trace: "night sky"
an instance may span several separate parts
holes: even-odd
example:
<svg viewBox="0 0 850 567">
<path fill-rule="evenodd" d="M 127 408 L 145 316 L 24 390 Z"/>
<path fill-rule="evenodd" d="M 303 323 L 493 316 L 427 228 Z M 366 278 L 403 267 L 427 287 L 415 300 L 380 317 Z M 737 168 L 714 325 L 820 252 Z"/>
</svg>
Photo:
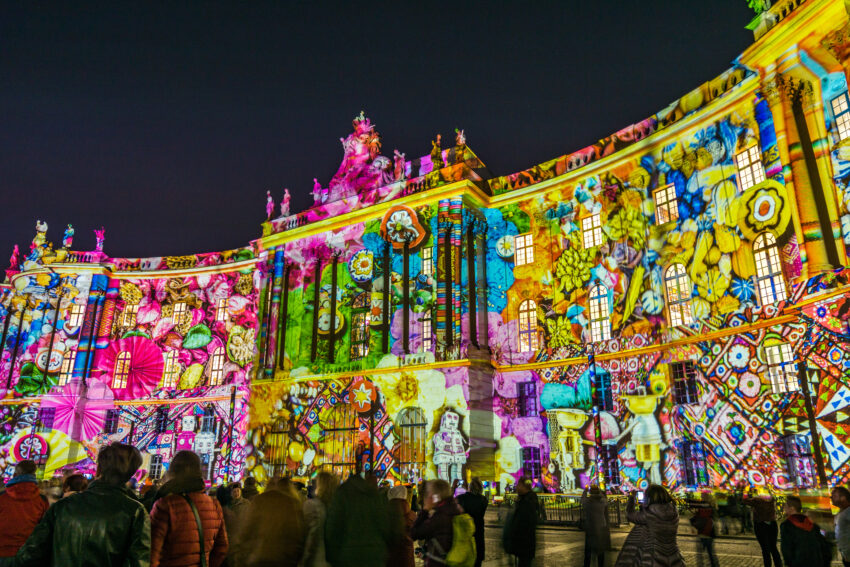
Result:
<svg viewBox="0 0 850 567">
<path fill-rule="evenodd" d="M 105 253 L 117 257 L 155 256 L 221 250 L 243 246 L 260 235 L 267 188 L 278 202 L 285 186 L 292 192 L 294 212 L 310 205 L 313 176 L 325 185 L 341 163 L 340 138 L 351 133 L 351 120 L 363 108 L 382 134 L 384 156 L 399 148 L 409 159 L 428 154 L 437 132 L 448 146 L 455 127 L 465 128 L 468 144 L 496 175 L 511 173 L 575 150 L 650 115 L 725 69 L 753 40 L 745 26 L 752 17 L 745 0 L 518 3 L 405 2 L 382 8 L 372 2 L 347 2 L 343 8 L 312 2 L 168 3 L 163 7 L 117 2 L 76 10 L 35 1 L 0 8 L 0 267 L 4 268 L 14 242 L 27 252 L 37 217 L 49 223 L 48 239 L 59 245 L 67 222 L 76 228 L 75 250 L 93 249 L 93 227 L 106 227 Z"/>
</svg>

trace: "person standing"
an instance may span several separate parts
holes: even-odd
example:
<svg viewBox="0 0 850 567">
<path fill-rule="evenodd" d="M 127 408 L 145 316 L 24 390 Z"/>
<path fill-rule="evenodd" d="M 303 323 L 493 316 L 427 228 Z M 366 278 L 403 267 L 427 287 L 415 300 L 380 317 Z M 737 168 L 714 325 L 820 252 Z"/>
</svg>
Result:
<svg viewBox="0 0 850 567">
<path fill-rule="evenodd" d="M 314 478 L 313 497 L 306 500 L 303 505 L 303 511 L 306 528 L 306 538 L 304 554 L 302 561 L 304 567 L 329 567 L 327 560 L 325 548 L 325 525 L 328 509 L 332 501 L 338 482 L 337 477 L 331 473 L 322 471 Z"/>
<path fill-rule="evenodd" d="M 264 492 L 254 497 L 247 512 L 239 535 L 240 545 L 240 564 L 249 567 L 297 567 L 303 554 L 306 530 L 300 497 L 296 489 L 288 479 L 276 478 L 269 482 Z"/>
<path fill-rule="evenodd" d="M 27 540 L 48 509 L 48 502 L 39 492 L 36 475 L 37 466 L 33 460 L 22 460 L 15 466 L 14 475 L 6 486 L 6 490 L 0 495 L 0 557 L 13 557 Z"/>
<path fill-rule="evenodd" d="M 413 543 L 410 532 L 416 518 L 416 514 L 410 510 L 408 499 L 408 489 L 403 485 L 395 485 L 388 490 L 388 516 L 392 538 L 388 551 L 386 567 L 415 567 Z"/>
<path fill-rule="evenodd" d="M 756 495 L 751 495 L 743 500 L 744 504 L 752 508 L 753 530 L 762 552 L 764 567 L 771 567 L 771 559 L 774 567 L 782 567 L 782 561 L 777 547 L 778 529 L 776 514 L 776 503 L 773 495 L 767 494 L 766 496 Z"/>
<path fill-rule="evenodd" d="M 646 508 L 636 507 L 636 492 L 631 492 L 627 504 L 627 518 L 635 525 L 626 539 L 614 567 L 635 567 L 643 565 L 654 566 L 684 567 L 685 563 L 678 546 L 677 537 L 679 518 L 675 503 L 666 489 L 659 485 L 650 485 L 645 494 Z"/>
<path fill-rule="evenodd" d="M 707 555 L 711 567 L 718 567 L 718 560 L 714 548 L 715 529 L 714 522 L 714 517 L 715 513 L 714 506 L 709 493 L 703 493 L 701 501 L 694 502 L 690 505 L 693 511 L 693 515 L 690 521 L 693 527 L 697 530 L 698 540 L 699 540 L 697 552 L 698 564 L 701 566 L 703 561 L 702 556 L 704 551 Z"/>
<path fill-rule="evenodd" d="M 517 567 L 529 567 L 536 554 L 536 526 L 539 519 L 539 510 L 538 497 L 531 489 L 531 481 L 526 477 L 521 477 L 516 486 L 517 501 L 514 508 L 506 522 L 503 535 L 503 542 L 506 552 L 515 556 Z"/>
<path fill-rule="evenodd" d="M 822 533 L 819 526 L 811 521 L 808 517 L 802 514 L 802 504 L 800 498 L 796 496 L 787 496 L 785 505 L 786 519 L 780 526 L 781 549 L 784 562 L 787 567 L 829 567 L 831 560 L 831 548 Z"/>
<path fill-rule="evenodd" d="M 610 533 L 607 521 L 608 505 L 606 494 L 598 486 L 594 485 L 584 489 L 581 500 L 582 523 L 585 535 L 584 567 L 590 567 L 591 561 L 591 555 L 595 553 L 598 567 L 604 567 L 605 552 L 611 547 Z"/>
<path fill-rule="evenodd" d="M 386 559 L 387 546 L 390 540 L 386 501 L 381 499 L 376 484 L 355 473 L 338 487 L 328 510 L 325 528 L 325 548 L 327 560 L 333 567 L 383 567 Z"/>
<path fill-rule="evenodd" d="M 468 491 L 456 498 L 458 503 L 464 512 L 468 514 L 472 517 L 475 527 L 475 534 L 476 556 L 475 567 L 480 567 L 485 557 L 484 522 L 484 518 L 488 504 L 488 500 L 483 494 L 483 487 L 482 483 L 478 477 L 474 477 L 470 483 Z"/>
<path fill-rule="evenodd" d="M 452 488 L 446 480 L 438 479 L 430 481 L 426 484 L 423 508 L 418 514 L 410 533 L 413 540 L 425 540 L 425 567 L 433 567 L 445 564 L 447 555 L 451 548 L 454 533 L 453 526 L 454 517 L 461 513 L 452 495 Z"/>
<path fill-rule="evenodd" d="M 831 501 L 833 506 L 837 507 L 839 511 L 834 520 L 835 532 L 835 538 L 838 551 L 843 562 L 844 567 L 850 567 L 850 490 L 842 486 L 836 486 L 831 493 Z"/>
<path fill-rule="evenodd" d="M 63 498 L 67 497 L 75 493 L 81 492 L 87 489 L 89 483 L 85 476 L 81 474 L 72 474 L 64 479 L 62 488 L 63 494 Z"/>
<path fill-rule="evenodd" d="M 221 505 L 218 501 L 205 494 L 205 484 L 203 478 L 200 457 L 191 451 L 184 450 L 176 453 L 172 460 L 165 478 L 166 482 L 159 491 L 159 499 L 154 503 L 151 513 L 151 567 L 174 567 L 200 564 L 202 555 L 209 567 L 218 567 L 224 562 L 228 548 L 228 542 Z M 197 524 L 196 513 L 200 520 L 203 533 L 203 541 Z"/>
</svg>

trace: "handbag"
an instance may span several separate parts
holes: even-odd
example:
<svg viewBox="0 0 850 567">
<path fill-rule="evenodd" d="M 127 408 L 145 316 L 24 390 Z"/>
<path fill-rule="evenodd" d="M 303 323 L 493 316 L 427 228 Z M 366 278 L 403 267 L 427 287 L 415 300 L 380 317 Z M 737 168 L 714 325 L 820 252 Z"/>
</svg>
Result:
<svg viewBox="0 0 850 567">
<path fill-rule="evenodd" d="M 198 531 L 200 547 L 200 567 L 207 567 L 207 559 L 205 549 L 205 539 L 203 533 L 203 527 L 198 510 L 195 504 L 187 494 L 182 494 L 182 496 L 187 502 L 191 509 L 194 516 Z"/>
</svg>

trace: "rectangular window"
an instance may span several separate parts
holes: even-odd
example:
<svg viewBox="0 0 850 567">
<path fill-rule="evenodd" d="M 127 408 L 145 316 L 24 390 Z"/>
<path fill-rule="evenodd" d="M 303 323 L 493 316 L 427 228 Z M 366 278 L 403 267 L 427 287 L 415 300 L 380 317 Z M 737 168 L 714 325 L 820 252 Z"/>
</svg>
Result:
<svg viewBox="0 0 850 567">
<path fill-rule="evenodd" d="M 163 467 L 163 456 L 159 454 L 155 454 L 151 456 L 149 475 L 148 475 L 150 479 L 155 481 L 160 479 L 162 477 Z"/>
<path fill-rule="evenodd" d="M 210 381 L 210 385 L 219 385 L 222 383 L 224 376 L 224 348 L 220 347 L 213 354 L 211 362 Z"/>
<path fill-rule="evenodd" d="M 765 174 L 761 159 L 761 155 L 757 145 L 753 145 L 739 153 L 735 156 L 738 175 L 738 190 L 744 191 L 755 185 L 759 184 L 765 180 Z"/>
<path fill-rule="evenodd" d="M 424 313 L 421 321 L 422 323 L 422 333 L 423 351 L 428 352 L 433 351 L 433 339 L 432 316 L 430 309 Z"/>
<path fill-rule="evenodd" d="M 228 317 L 228 298 L 219 298 L 216 303 L 216 322 L 226 322 Z"/>
<path fill-rule="evenodd" d="M 682 463 L 683 479 L 684 485 L 694 487 L 708 485 L 708 473 L 704 448 L 700 441 L 683 440 L 680 445 L 680 455 Z"/>
<path fill-rule="evenodd" d="M 786 343 L 781 343 L 765 347 L 765 356 L 767 360 L 768 372 L 772 390 L 774 394 L 781 394 L 798 391 L 800 388 L 797 376 L 797 366 L 790 344 Z"/>
<path fill-rule="evenodd" d="M 154 420 L 154 430 L 156 434 L 161 434 L 166 433 L 168 428 L 169 422 L 169 413 L 167 407 L 161 407 L 157 409 L 156 414 Z"/>
<path fill-rule="evenodd" d="M 44 431 L 52 429 L 54 424 L 56 409 L 55 407 L 41 407 L 39 411 L 39 418 L 40 430 Z"/>
<path fill-rule="evenodd" d="M 426 275 L 433 275 L 433 249 L 429 246 L 422 249 L 421 254 L 422 267 L 421 272 Z"/>
<path fill-rule="evenodd" d="M 518 397 L 518 403 L 519 417 L 538 417 L 536 385 L 533 381 L 517 383 Z"/>
<path fill-rule="evenodd" d="M 184 302 L 178 302 L 173 305 L 173 309 L 172 320 L 176 326 L 183 323 L 188 312 L 188 305 Z"/>
<path fill-rule="evenodd" d="M 66 351 L 65 355 L 64 355 L 59 377 L 58 385 L 63 386 L 70 380 L 73 374 L 76 356 L 76 351 Z"/>
<path fill-rule="evenodd" d="M 205 409 L 204 415 L 201 419 L 200 432 L 207 433 L 215 433 L 216 418 L 214 409 L 211 407 L 207 407 L 209 408 Z"/>
<path fill-rule="evenodd" d="M 656 209 L 655 213 L 656 217 L 656 223 L 658 225 L 677 220 L 679 216 L 678 211 L 678 204 L 676 198 L 675 186 L 671 184 L 655 190 L 654 197 Z"/>
<path fill-rule="evenodd" d="M 594 373 L 596 377 L 597 399 L 598 407 L 600 411 L 612 412 L 614 408 L 613 396 L 611 380 L 611 375 L 608 371 Z"/>
<path fill-rule="evenodd" d="M 83 320 L 85 309 L 85 305 L 75 303 L 70 307 L 68 325 L 75 328 L 80 326 Z"/>
<path fill-rule="evenodd" d="M 528 234 L 517 235 L 514 239 L 515 245 L 515 265 L 518 266 L 530 264 L 534 263 L 534 251 L 532 234 L 528 233 Z"/>
<path fill-rule="evenodd" d="M 620 479 L 617 445 L 602 445 L 600 448 L 601 466 L 606 486 L 611 487 L 616 487 L 620 485 Z"/>
<path fill-rule="evenodd" d="M 174 350 L 165 353 L 164 358 L 164 367 L 163 372 L 162 387 L 167 388 L 175 388 L 177 384 L 179 371 L 178 356 L 178 352 Z"/>
<path fill-rule="evenodd" d="M 104 423 L 103 432 L 109 435 L 116 433 L 118 429 L 119 417 L 119 410 L 111 409 L 112 410 L 107 410 Z"/>
<path fill-rule="evenodd" d="M 850 99 L 848 99 L 848 92 L 846 91 L 830 101 L 831 105 L 836 127 L 840 141 L 850 138 Z"/>
<path fill-rule="evenodd" d="M 697 373 L 696 368 L 692 361 L 679 362 L 672 363 L 671 370 L 673 381 L 673 391 L 676 404 L 692 404 L 698 402 Z"/>
<path fill-rule="evenodd" d="M 602 244 L 601 215 L 598 213 L 585 218 L 581 222 L 582 228 L 583 244 L 585 249 L 593 248 Z"/>
<path fill-rule="evenodd" d="M 540 449 L 537 447 L 524 447 L 522 450 L 522 475 L 532 480 L 540 479 L 541 473 L 541 468 Z"/>
<path fill-rule="evenodd" d="M 137 315 L 139 308 L 139 304 L 129 304 L 125 306 L 123 312 L 123 319 L 122 323 L 124 327 L 135 327 Z"/>
<path fill-rule="evenodd" d="M 351 336 L 350 359 L 355 360 L 360 359 L 368 355 L 369 350 L 370 330 L 370 313 L 367 311 L 357 311 L 352 314 L 351 325 Z"/>
<path fill-rule="evenodd" d="M 789 477 L 797 488 L 813 488 L 816 484 L 815 469 L 811 447 L 811 440 L 808 434 L 792 434 L 782 437 L 780 441 L 779 452 L 784 457 Z"/>
<path fill-rule="evenodd" d="M 609 301 L 608 291 L 603 285 L 598 285 L 591 289 L 589 301 L 591 338 L 591 342 L 599 342 L 611 339 L 611 327 Z"/>
</svg>

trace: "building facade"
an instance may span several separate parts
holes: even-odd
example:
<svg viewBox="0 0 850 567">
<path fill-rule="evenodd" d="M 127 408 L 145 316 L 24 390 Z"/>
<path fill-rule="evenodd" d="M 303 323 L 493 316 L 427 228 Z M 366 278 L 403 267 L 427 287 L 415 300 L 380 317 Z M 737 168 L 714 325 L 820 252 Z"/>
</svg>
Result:
<svg viewBox="0 0 850 567">
<path fill-rule="evenodd" d="M 145 451 L 147 473 L 160 475 L 174 451 L 187 448 L 202 454 L 210 480 L 366 470 L 399 481 L 477 476 L 506 486 L 528 475 L 552 491 L 569 492 L 596 482 L 623 489 L 644 488 L 652 481 L 679 490 L 767 485 L 792 490 L 850 481 L 850 361 L 848 248 L 850 241 L 850 101 L 847 84 L 850 24 L 844 3 L 793 0 L 764 5 L 751 25 L 757 40 L 728 70 L 641 122 L 630 125 L 591 146 L 506 177 L 492 177 L 459 130 L 452 148 L 433 140 L 429 156 L 384 158 L 376 127 L 361 112 L 343 143 L 343 163 L 328 184 L 315 181 L 313 207 L 292 215 L 287 192 L 277 216 L 270 199 L 262 236 L 245 249 L 216 254 L 134 260 L 72 251 L 69 238 L 55 251 L 40 226 L 27 260 L 14 259 L 2 295 L 4 411 L 0 445 L 6 468 L 30 453 L 42 460 L 45 472 L 89 467 L 102 443 L 124 439 Z"/>
</svg>

